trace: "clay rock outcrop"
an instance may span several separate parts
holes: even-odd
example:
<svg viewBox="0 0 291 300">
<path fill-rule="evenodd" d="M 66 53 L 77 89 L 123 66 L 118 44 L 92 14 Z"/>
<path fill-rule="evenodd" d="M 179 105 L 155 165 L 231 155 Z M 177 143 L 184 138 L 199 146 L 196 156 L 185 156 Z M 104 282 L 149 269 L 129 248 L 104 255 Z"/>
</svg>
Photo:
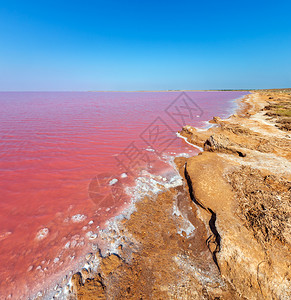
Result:
<svg viewBox="0 0 291 300">
<path fill-rule="evenodd" d="M 251 176 L 247 173 L 240 172 L 237 165 L 230 161 L 221 158 L 215 153 L 208 153 L 206 152 L 201 155 L 188 159 L 185 172 L 186 172 L 193 200 L 200 206 L 201 213 L 200 214 L 209 228 L 209 233 L 210 237 L 216 235 L 216 241 L 219 241 L 219 251 L 214 247 L 214 255 L 222 276 L 237 293 L 240 296 L 246 299 L 289 299 L 291 292 L 291 258 L 290 245 L 276 241 L 272 244 L 263 244 L 258 240 L 254 231 L 250 227 L 246 226 L 247 220 L 245 217 L 240 217 L 240 210 L 236 191 L 233 187 L 230 180 L 225 177 L 226 172 L 232 173 L 237 171 L 237 176 L 241 176 L 241 180 L 243 183 L 243 176 Z M 240 188 L 245 194 L 249 193 L 247 185 L 242 184 Z M 272 189 L 268 192 L 272 195 Z"/>
<path fill-rule="evenodd" d="M 242 148 L 235 144 L 230 142 L 230 140 L 226 137 L 222 135 L 211 135 L 205 142 L 203 147 L 205 151 L 216 152 L 232 153 L 237 154 L 240 156 L 244 157 L 247 155 L 246 154 Z"/>
</svg>

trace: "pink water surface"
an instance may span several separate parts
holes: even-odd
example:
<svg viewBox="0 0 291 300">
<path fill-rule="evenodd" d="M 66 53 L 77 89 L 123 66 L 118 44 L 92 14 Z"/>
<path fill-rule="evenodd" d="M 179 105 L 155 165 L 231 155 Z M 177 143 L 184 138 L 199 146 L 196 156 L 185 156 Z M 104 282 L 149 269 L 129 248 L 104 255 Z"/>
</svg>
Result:
<svg viewBox="0 0 291 300">
<path fill-rule="evenodd" d="M 3 299 L 10 294 L 16 299 L 40 288 L 42 284 L 67 271 L 71 266 L 84 252 L 90 241 L 86 235 L 88 231 L 97 231 L 96 226 L 101 225 L 123 208 L 129 200 L 123 190 L 124 185 L 131 184 L 140 168 L 147 168 L 156 173 L 166 166 L 161 158 L 165 154 L 172 154 L 184 152 L 197 153 L 197 151 L 175 136 L 175 132 L 181 129 L 181 120 L 172 112 L 178 107 L 184 107 L 179 92 L 13 92 L 0 92 L 0 99 L 0 244 L 0 294 Z M 203 127 L 206 121 L 215 116 L 227 117 L 235 107 L 233 100 L 247 94 L 244 92 L 187 92 L 194 106 L 193 115 L 183 120 L 191 125 Z M 158 145 L 155 134 L 158 124 L 163 130 L 163 139 Z M 119 179 L 115 186 L 107 184 L 113 179 Z M 122 178 L 121 173 L 126 173 L 128 177 Z M 38 233 L 45 233 L 41 237 Z"/>
</svg>

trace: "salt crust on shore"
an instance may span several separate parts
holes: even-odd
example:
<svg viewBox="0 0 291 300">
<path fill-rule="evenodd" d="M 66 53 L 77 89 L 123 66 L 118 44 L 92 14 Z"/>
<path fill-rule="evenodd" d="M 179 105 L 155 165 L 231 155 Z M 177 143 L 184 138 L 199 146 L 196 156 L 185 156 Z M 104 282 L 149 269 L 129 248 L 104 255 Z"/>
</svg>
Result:
<svg viewBox="0 0 291 300">
<path fill-rule="evenodd" d="M 92 243 L 92 250 L 95 251 L 97 250 L 96 244 L 100 243 L 102 254 L 104 256 L 118 253 L 118 247 L 121 243 L 121 235 L 119 231 L 119 223 L 125 219 L 129 219 L 132 213 L 136 211 L 135 203 L 147 196 L 154 197 L 165 190 L 179 186 L 183 184 L 182 178 L 177 171 L 174 162 L 174 157 L 169 155 L 163 155 L 162 159 L 168 162 L 172 166 L 173 171 L 162 176 L 160 175 L 154 175 L 146 171 L 141 171 L 140 176 L 135 179 L 135 185 L 132 187 L 127 187 L 125 190 L 127 194 L 131 197 L 131 202 L 120 214 L 107 221 L 105 225 L 105 229 L 99 230 L 98 234 L 92 231 L 87 232 L 86 235 L 88 239 Z M 67 282 L 64 277 L 65 286 L 59 282 L 57 291 L 40 291 L 34 299 L 37 299 L 41 294 L 42 299 L 52 299 L 52 297 L 59 299 L 65 299 L 68 297 L 68 293 L 72 286 L 70 278 Z M 87 262 L 78 269 L 85 270 L 91 270 L 91 272 L 96 272 L 100 262 L 99 258 L 95 256 L 90 256 L 90 260 L 85 258 Z M 181 236 L 184 231 L 187 237 L 194 235 L 195 228 L 188 220 L 184 220 L 184 223 L 178 231 Z M 86 221 L 87 216 L 80 214 L 78 214 L 71 217 L 71 221 L 78 223 Z M 65 249 L 77 246 L 75 239 L 68 241 L 64 246 Z M 185 153 L 181 153 L 177 156 L 189 157 L 189 154 Z M 131 238 L 134 244 L 138 244 L 132 237 L 128 236 L 127 238 Z M 120 178 L 125 178 L 127 174 L 122 174 Z M 92 220 L 87 224 L 92 225 Z M 53 262 L 58 264 L 58 261 Z M 89 257 L 87 253 L 86 257 Z"/>
</svg>

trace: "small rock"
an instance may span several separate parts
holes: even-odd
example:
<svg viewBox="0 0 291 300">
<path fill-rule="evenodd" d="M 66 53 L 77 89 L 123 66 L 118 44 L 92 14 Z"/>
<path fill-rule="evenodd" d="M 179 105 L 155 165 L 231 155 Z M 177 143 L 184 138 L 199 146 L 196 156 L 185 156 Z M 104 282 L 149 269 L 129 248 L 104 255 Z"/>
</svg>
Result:
<svg viewBox="0 0 291 300">
<path fill-rule="evenodd" d="M 93 254 L 91 253 L 87 253 L 89 254 L 86 254 L 85 258 L 86 260 L 90 260 Z"/>
<path fill-rule="evenodd" d="M 54 298 L 58 298 L 61 294 L 61 289 L 59 292 L 58 290 L 54 296 Z"/>
<path fill-rule="evenodd" d="M 90 277 L 90 272 L 85 268 L 84 267 L 81 271 L 81 274 L 83 282 L 85 282 L 86 279 Z"/>
</svg>

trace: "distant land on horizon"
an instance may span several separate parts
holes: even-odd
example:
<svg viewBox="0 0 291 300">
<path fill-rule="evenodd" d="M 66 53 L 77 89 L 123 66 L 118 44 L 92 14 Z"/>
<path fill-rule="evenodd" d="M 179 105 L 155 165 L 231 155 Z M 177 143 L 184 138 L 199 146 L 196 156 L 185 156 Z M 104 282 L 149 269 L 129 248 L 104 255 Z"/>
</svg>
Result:
<svg viewBox="0 0 291 300">
<path fill-rule="evenodd" d="M 0 93 L 3 92 L 7 93 L 14 92 L 20 93 L 35 92 L 41 92 L 48 93 L 53 92 L 51 93 L 58 92 L 201 92 L 205 91 L 205 92 L 226 91 L 276 91 L 291 92 L 291 87 L 289 88 L 267 88 L 269 89 L 261 88 L 256 89 L 254 88 L 248 89 L 244 88 L 240 89 L 192 89 L 189 90 L 187 89 L 178 89 L 156 90 L 57 90 L 53 91 L 53 90 L 49 91 L 45 90 L 32 90 L 16 91 L 18 90 L 10 91 L 12 90 L 6 91 L 4 90 L 0 91 Z"/>
<path fill-rule="evenodd" d="M 113 90 L 90 90 L 87 92 L 192 92 L 207 91 L 211 92 L 211 91 L 215 92 L 216 91 L 261 91 L 269 90 L 276 91 L 291 91 L 291 88 L 272 88 L 268 89 L 198 89 L 190 90 L 182 89 L 178 89 L 158 90 L 127 90 L 123 91 Z"/>
</svg>

